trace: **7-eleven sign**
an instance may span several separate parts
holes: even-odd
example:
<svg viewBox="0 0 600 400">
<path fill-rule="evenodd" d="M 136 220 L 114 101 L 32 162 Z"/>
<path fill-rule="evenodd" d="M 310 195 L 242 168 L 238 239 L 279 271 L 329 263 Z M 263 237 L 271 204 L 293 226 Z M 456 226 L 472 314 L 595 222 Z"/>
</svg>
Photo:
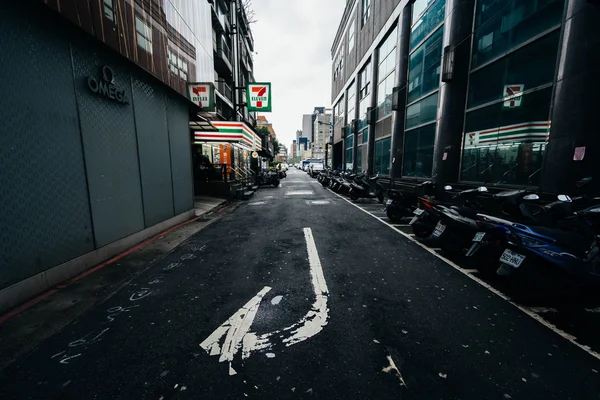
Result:
<svg viewBox="0 0 600 400">
<path fill-rule="evenodd" d="M 246 89 L 247 103 L 248 111 L 272 112 L 272 107 L 271 83 L 248 83 Z"/>
<path fill-rule="evenodd" d="M 512 85 L 508 85 L 504 86 L 504 92 L 503 96 L 504 101 L 503 106 L 506 108 L 515 108 L 521 106 L 524 88 L 524 84 L 516 84 Z"/>
<path fill-rule="evenodd" d="M 215 111 L 214 98 L 214 88 L 213 84 L 209 83 L 188 83 L 188 99 L 200 107 L 205 111 Z"/>
</svg>

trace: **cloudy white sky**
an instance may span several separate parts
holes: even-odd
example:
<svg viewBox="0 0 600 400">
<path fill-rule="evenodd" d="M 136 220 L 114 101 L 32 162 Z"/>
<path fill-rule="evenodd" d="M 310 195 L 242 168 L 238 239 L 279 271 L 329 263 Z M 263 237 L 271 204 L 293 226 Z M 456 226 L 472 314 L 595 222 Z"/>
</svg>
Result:
<svg viewBox="0 0 600 400">
<path fill-rule="evenodd" d="M 272 82 L 273 100 L 273 113 L 264 114 L 273 125 L 280 142 L 289 147 L 294 139 L 296 130 L 302 129 L 302 114 L 312 113 L 314 106 L 331 107 L 331 60 L 330 49 L 347 0 L 251 0 L 258 22 L 252 25 L 252 30 L 255 41 L 255 54 L 254 73 L 257 81 Z"/>
</svg>

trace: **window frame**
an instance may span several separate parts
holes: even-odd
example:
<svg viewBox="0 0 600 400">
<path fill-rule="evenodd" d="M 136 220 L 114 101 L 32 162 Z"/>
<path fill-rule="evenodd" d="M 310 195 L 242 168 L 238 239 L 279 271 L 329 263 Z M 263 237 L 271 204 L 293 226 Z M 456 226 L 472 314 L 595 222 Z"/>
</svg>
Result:
<svg viewBox="0 0 600 400">
<path fill-rule="evenodd" d="M 371 7 L 371 1 L 369 0 L 362 0 L 361 13 L 361 29 L 364 27 L 370 15 Z"/>
<path fill-rule="evenodd" d="M 353 18 L 349 25 L 348 34 L 348 53 L 352 52 L 355 46 L 356 29 L 355 22 L 356 22 L 354 18 Z"/>
<path fill-rule="evenodd" d="M 151 55 L 153 54 L 152 27 L 143 20 L 140 16 L 136 15 L 135 17 L 136 33 L 136 42 L 137 46 L 141 48 L 147 52 Z M 147 48 L 139 43 L 145 43 L 149 46 Z M 144 28 L 140 31 L 140 25 Z M 140 41 L 140 36 L 144 40 Z"/>
</svg>

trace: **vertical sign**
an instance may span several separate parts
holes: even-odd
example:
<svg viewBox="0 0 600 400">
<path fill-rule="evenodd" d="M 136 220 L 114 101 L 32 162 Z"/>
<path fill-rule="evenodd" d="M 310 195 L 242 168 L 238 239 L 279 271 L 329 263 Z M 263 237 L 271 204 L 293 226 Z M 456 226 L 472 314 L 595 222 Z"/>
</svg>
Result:
<svg viewBox="0 0 600 400">
<path fill-rule="evenodd" d="M 205 111 L 215 111 L 214 92 L 214 88 L 213 84 L 209 83 L 188 83 L 188 99 L 201 108 Z"/>
<path fill-rule="evenodd" d="M 503 104 L 504 108 L 516 108 L 521 106 L 524 88 L 524 84 L 516 84 L 512 85 L 508 85 L 504 86 L 504 90 L 503 97 L 504 102 Z"/>
<path fill-rule="evenodd" d="M 248 111 L 255 112 L 255 111 L 264 112 L 272 112 L 272 102 L 271 83 L 249 83 L 246 87 L 247 105 Z"/>
</svg>

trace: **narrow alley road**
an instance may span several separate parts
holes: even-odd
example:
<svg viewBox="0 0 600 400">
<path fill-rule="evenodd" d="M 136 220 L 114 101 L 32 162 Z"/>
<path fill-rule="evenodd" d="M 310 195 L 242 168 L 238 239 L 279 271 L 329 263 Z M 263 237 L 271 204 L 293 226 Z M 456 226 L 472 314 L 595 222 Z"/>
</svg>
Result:
<svg viewBox="0 0 600 400">
<path fill-rule="evenodd" d="M 58 332 L 0 371 L 0 399 L 283 399 L 306 398 L 339 399 L 594 399 L 600 398 L 600 361 L 391 229 L 334 194 L 300 171 L 292 170 L 279 188 L 262 188 L 253 199 L 194 236 Z"/>
</svg>

